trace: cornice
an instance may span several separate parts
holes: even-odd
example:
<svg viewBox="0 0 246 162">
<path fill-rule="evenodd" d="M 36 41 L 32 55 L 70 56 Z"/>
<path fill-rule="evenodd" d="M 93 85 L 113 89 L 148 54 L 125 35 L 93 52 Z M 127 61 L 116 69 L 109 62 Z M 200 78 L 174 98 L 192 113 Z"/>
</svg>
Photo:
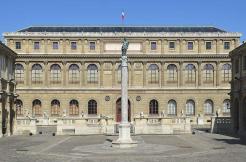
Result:
<svg viewBox="0 0 246 162">
<path fill-rule="evenodd" d="M 90 58 L 95 59 L 102 58 L 107 59 L 116 58 L 120 59 L 120 55 L 118 54 L 58 54 L 54 55 L 48 54 L 18 54 L 17 59 L 24 58 L 28 59 L 39 58 L 48 58 L 55 59 L 59 58 L 66 59 L 71 59 L 75 58 L 75 59 L 79 58 L 83 59 L 84 58 Z M 175 58 L 179 59 L 180 58 L 184 59 L 199 58 L 229 58 L 229 55 L 227 54 L 148 54 L 150 55 L 142 54 L 131 54 L 133 55 L 128 55 L 128 58 L 149 58 L 153 59 L 162 58 Z"/>
<path fill-rule="evenodd" d="M 242 36 L 242 34 L 237 32 L 123 32 L 74 32 L 7 32 L 2 35 L 6 38 L 12 37 L 31 38 L 75 38 L 88 37 L 86 38 L 93 37 L 102 38 L 107 37 L 120 38 L 125 37 L 134 38 L 138 37 L 141 38 L 150 37 L 165 38 L 174 37 L 181 38 L 179 37 L 190 38 L 205 38 L 209 37 L 209 38 L 213 37 L 230 38 L 238 38 Z"/>
</svg>

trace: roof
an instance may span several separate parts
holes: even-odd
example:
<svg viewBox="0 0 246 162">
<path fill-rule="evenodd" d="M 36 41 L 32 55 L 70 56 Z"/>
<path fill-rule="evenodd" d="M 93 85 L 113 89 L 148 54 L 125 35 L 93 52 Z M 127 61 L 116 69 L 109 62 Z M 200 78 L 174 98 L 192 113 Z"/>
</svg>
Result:
<svg viewBox="0 0 246 162">
<path fill-rule="evenodd" d="M 17 55 L 16 53 L 3 43 L 0 41 L 0 54 L 7 55 L 9 55 L 15 58 Z"/>
<path fill-rule="evenodd" d="M 241 44 L 239 47 L 238 47 L 231 51 L 230 54 L 231 57 L 235 55 L 237 55 L 246 54 L 246 43 Z"/>
<path fill-rule="evenodd" d="M 124 32 L 173 32 L 220 32 L 224 33 L 227 32 L 218 28 L 208 26 L 202 27 L 181 27 L 175 26 L 171 27 L 161 26 L 77 26 L 79 27 L 73 26 L 35 26 L 31 27 L 25 28 L 16 32 Z"/>
</svg>

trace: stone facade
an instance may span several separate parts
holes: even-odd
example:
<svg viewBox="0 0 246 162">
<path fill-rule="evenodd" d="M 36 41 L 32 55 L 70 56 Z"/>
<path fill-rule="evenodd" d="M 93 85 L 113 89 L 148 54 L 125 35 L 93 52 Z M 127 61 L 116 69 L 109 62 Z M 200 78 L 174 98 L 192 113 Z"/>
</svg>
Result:
<svg viewBox="0 0 246 162">
<path fill-rule="evenodd" d="M 228 108 L 231 76 L 231 68 L 230 59 L 228 55 L 229 51 L 239 46 L 240 34 L 228 32 L 212 27 L 125 27 L 124 33 L 120 27 L 31 27 L 16 32 L 4 34 L 8 46 L 18 54 L 16 65 L 16 71 L 17 91 L 20 96 L 18 100 L 18 122 L 19 126 L 17 131 L 22 132 L 28 124 L 33 123 L 33 133 L 37 132 L 35 125 L 57 125 L 57 132 L 68 132 L 78 134 L 90 132 L 95 133 L 116 132 L 120 111 L 120 51 L 122 38 L 126 36 L 130 43 L 128 51 L 129 65 L 129 79 L 128 83 L 129 97 L 129 118 L 135 131 L 139 133 L 164 133 L 189 132 L 189 125 L 210 125 L 212 115 L 229 116 L 230 112 Z"/>
<path fill-rule="evenodd" d="M 16 59 L 17 54 L 6 46 L 1 42 L 0 43 L 0 137 L 5 136 L 11 135 L 14 131 L 15 119 L 16 114 L 15 113 L 15 99 L 17 96 L 15 89 L 16 86 L 14 78 L 14 71 L 15 57 Z"/>
<path fill-rule="evenodd" d="M 246 86 L 245 87 L 246 81 L 246 43 L 242 44 L 242 45 L 230 52 L 230 55 L 232 63 L 232 71 L 231 92 L 231 96 L 232 106 L 231 113 L 233 126 L 234 132 L 239 134 L 244 141 L 246 141 L 246 88 L 245 90 Z"/>
</svg>

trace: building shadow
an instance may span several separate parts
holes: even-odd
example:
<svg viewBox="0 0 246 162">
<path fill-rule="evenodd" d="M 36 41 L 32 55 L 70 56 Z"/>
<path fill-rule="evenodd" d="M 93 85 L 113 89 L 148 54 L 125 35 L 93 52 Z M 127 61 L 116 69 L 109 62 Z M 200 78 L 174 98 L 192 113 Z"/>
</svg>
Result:
<svg viewBox="0 0 246 162">
<path fill-rule="evenodd" d="M 241 138 L 236 138 L 232 139 L 214 139 L 214 140 L 222 142 L 228 144 L 233 145 L 237 144 L 242 145 L 246 145 L 246 143 L 244 143 L 244 142 L 239 139 Z"/>
</svg>

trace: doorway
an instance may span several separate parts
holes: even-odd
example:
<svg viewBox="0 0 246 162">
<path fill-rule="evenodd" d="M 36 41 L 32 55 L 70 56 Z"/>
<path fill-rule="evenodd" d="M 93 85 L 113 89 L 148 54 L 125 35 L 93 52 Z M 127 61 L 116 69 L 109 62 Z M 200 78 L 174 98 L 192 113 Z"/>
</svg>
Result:
<svg viewBox="0 0 246 162">
<path fill-rule="evenodd" d="M 116 122 L 121 122 L 121 98 L 119 98 L 116 102 Z M 128 101 L 128 120 L 130 123 L 131 119 L 131 105 L 129 99 Z"/>
</svg>

